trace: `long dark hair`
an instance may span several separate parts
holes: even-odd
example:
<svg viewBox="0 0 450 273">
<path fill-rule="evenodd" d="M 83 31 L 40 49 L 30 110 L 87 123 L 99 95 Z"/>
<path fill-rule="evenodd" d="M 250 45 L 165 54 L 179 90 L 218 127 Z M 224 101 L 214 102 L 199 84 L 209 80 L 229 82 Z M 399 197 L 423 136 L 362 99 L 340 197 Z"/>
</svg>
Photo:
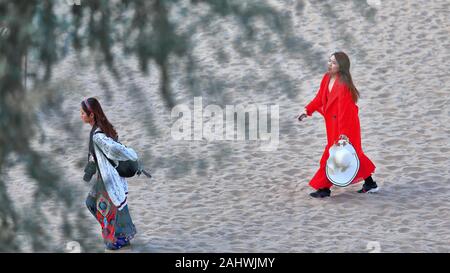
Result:
<svg viewBox="0 0 450 273">
<path fill-rule="evenodd" d="M 118 139 L 118 135 L 112 124 L 110 123 L 105 115 L 99 102 L 96 98 L 91 97 L 86 99 L 81 102 L 81 106 L 84 112 L 89 116 L 92 112 L 94 115 L 94 120 L 95 122 L 94 127 L 98 127 L 108 136 L 116 140 Z"/>
<path fill-rule="evenodd" d="M 361 95 L 355 86 L 352 80 L 352 77 L 350 73 L 350 61 L 348 55 L 343 52 L 336 52 L 331 55 L 334 55 L 339 66 L 339 70 L 338 73 L 340 77 L 341 81 L 342 81 L 348 86 L 352 96 L 353 101 L 356 103 Z"/>
</svg>

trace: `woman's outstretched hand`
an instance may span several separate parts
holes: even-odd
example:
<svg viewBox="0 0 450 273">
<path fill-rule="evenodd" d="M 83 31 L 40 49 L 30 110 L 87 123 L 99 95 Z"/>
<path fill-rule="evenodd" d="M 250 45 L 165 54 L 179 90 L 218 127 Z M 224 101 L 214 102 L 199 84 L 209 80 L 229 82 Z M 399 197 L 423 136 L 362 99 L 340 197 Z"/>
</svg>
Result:
<svg viewBox="0 0 450 273">
<path fill-rule="evenodd" d="M 298 114 L 297 117 L 298 121 L 302 121 L 303 119 L 307 117 L 306 108 L 302 113 Z"/>
</svg>

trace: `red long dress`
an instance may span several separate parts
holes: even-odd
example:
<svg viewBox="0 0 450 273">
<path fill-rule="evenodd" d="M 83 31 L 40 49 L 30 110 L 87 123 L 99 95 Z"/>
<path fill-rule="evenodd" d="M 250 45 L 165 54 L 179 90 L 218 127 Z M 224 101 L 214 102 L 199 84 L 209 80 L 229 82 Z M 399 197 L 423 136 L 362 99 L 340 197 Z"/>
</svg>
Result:
<svg viewBox="0 0 450 273">
<path fill-rule="evenodd" d="M 331 91 L 327 91 L 330 79 L 329 72 L 323 76 L 320 87 L 315 98 L 305 107 L 308 116 L 310 116 L 316 111 L 323 115 L 326 123 L 327 141 L 327 145 L 320 161 L 320 167 L 310 182 L 310 186 L 316 189 L 325 188 L 329 188 L 333 185 L 328 179 L 326 175 L 326 162 L 329 156 L 329 149 L 342 134 L 346 135 L 355 149 L 360 162 L 360 168 L 352 183 L 356 183 L 361 181 L 370 176 L 375 171 L 375 166 L 372 162 L 363 152 L 361 145 L 360 123 L 358 115 L 359 108 L 353 100 L 349 88 L 345 83 L 340 81 L 339 76 L 337 76 Z"/>
</svg>

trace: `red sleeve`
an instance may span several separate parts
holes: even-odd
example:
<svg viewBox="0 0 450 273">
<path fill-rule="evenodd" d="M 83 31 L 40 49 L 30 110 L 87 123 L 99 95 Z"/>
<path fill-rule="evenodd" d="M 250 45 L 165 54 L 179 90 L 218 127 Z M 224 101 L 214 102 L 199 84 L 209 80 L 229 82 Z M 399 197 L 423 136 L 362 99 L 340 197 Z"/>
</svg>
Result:
<svg viewBox="0 0 450 273">
<path fill-rule="evenodd" d="M 319 89 L 316 94 L 315 98 L 305 107 L 307 115 L 310 116 L 316 111 L 320 110 L 320 109 L 322 106 L 322 95 L 323 85 L 326 75 L 327 74 L 325 74 L 322 79 Z"/>
<path fill-rule="evenodd" d="M 319 89 L 314 99 L 305 107 L 307 115 L 310 116 L 322 106 L 322 101 L 320 89 Z"/>
</svg>

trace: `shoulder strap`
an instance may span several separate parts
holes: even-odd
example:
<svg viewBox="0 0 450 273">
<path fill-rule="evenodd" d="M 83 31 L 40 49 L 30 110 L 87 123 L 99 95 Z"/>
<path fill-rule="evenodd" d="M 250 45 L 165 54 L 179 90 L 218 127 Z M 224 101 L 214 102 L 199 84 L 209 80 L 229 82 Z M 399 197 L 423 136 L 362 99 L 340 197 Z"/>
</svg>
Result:
<svg viewBox="0 0 450 273">
<path fill-rule="evenodd" d="M 97 131 L 95 131 L 99 128 L 97 126 L 93 127 L 90 133 L 88 152 L 88 162 L 91 155 L 96 163 L 97 160 L 95 154 L 95 152 L 93 144 L 93 135 L 94 135 L 98 133 L 104 133 L 101 130 Z"/>
<path fill-rule="evenodd" d="M 93 135 L 97 134 L 98 133 L 104 133 L 103 131 L 99 130 L 100 131 L 95 131 L 92 135 L 91 139 L 90 140 L 90 153 L 92 153 L 94 160 L 97 161 L 96 156 L 95 158 L 95 153 L 93 143 Z M 104 152 L 99 149 L 101 153 L 105 156 L 112 166 L 116 166 L 115 165 L 114 161 L 108 158 L 105 154 Z"/>
<path fill-rule="evenodd" d="M 101 131 L 95 131 L 93 135 L 94 135 L 98 133 L 104 133 L 104 132 L 100 130 Z M 118 140 L 118 139 L 111 138 L 114 140 L 114 141 L 121 144 Z"/>
</svg>

